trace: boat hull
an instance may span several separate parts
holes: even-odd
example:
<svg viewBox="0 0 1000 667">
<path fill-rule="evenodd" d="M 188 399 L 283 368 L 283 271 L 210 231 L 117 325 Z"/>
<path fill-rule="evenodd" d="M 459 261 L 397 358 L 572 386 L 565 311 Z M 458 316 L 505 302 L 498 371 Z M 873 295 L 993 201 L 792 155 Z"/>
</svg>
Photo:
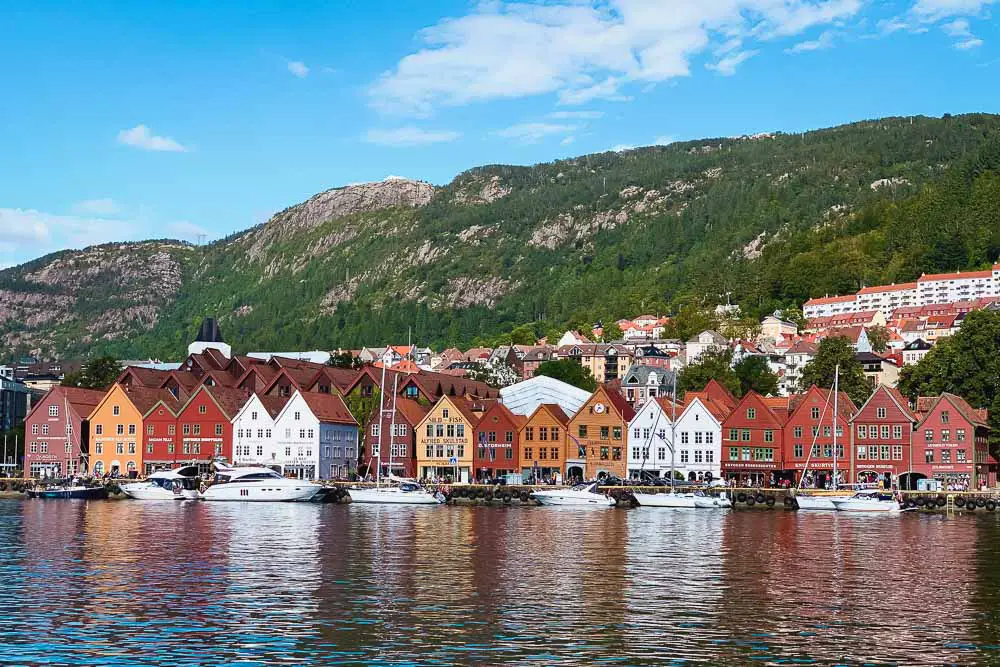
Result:
<svg viewBox="0 0 1000 667">
<path fill-rule="evenodd" d="M 845 512 L 870 513 L 901 513 L 901 507 L 897 501 L 860 500 L 851 498 L 853 499 L 835 500 L 832 501 L 838 511 Z"/>
<path fill-rule="evenodd" d="M 673 508 L 681 509 L 688 508 L 692 509 L 697 508 L 696 502 L 696 498 L 693 494 L 681 493 L 666 493 L 658 494 L 634 493 L 633 496 L 639 502 L 640 506 L 646 507 Z"/>
<path fill-rule="evenodd" d="M 197 490 L 189 490 L 185 489 L 178 493 L 163 488 L 158 486 L 146 483 L 124 484 L 121 488 L 124 493 L 131 498 L 137 500 L 149 501 L 158 500 L 162 501 L 167 500 L 171 501 L 182 500 L 198 500 L 199 494 Z"/>
<path fill-rule="evenodd" d="M 543 492 L 539 493 L 532 493 L 531 497 L 538 501 L 542 505 L 547 506 L 608 507 L 612 507 L 616 504 L 614 499 L 603 496 L 598 494 L 586 493 L 590 498 L 586 497 L 582 494 L 559 494 L 551 492 Z"/>
<path fill-rule="evenodd" d="M 727 509 L 732 507 L 732 502 L 728 498 L 711 496 L 695 497 L 695 507 L 699 509 Z"/>
<path fill-rule="evenodd" d="M 395 488 L 372 488 L 362 489 L 349 488 L 348 492 L 352 503 L 375 504 L 435 505 L 441 504 L 440 500 L 433 495 L 425 491 L 405 491 Z"/>
<path fill-rule="evenodd" d="M 821 496 L 797 495 L 795 498 L 798 510 L 811 511 L 833 511 L 838 510 L 832 498 Z"/>
<path fill-rule="evenodd" d="M 210 486 L 200 493 L 200 498 L 205 501 L 214 502 L 298 502 L 309 501 L 323 488 L 319 485 L 308 482 L 275 483 L 271 482 L 265 482 L 258 484 L 250 484 L 234 482 Z"/>
<path fill-rule="evenodd" d="M 67 489 L 57 489 L 31 490 L 25 491 L 29 498 L 46 499 L 72 499 L 95 500 L 108 498 L 108 493 L 107 488 L 103 487 L 83 487 Z"/>
</svg>

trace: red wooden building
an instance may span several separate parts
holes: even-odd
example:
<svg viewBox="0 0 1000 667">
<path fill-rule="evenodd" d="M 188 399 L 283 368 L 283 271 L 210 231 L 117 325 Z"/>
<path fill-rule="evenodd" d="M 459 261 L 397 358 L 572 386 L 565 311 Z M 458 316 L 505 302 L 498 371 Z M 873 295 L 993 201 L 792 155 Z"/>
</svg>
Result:
<svg viewBox="0 0 1000 667">
<path fill-rule="evenodd" d="M 977 489 L 984 485 L 993 486 L 996 476 L 990 472 L 990 457 L 988 445 L 990 430 L 987 411 L 974 409 L 961 397 L 946 392 L 937 397 L 922 397 L 917 399 L 917 411 L 920 421 L 916 426 L 912 445 L 914 452 L 913 477 L 917 479 L 923 477 L 937 479 L 948 489 L 956 490 Z"/>
<path fill-rule="evenodd" d="M 722 444 L 721 473 L 724 479 L 735 480 L 738 485 L 772 486 L 789 477 L 784 474 L 782 456 L 783 428 L 787 415 L 787 399 L 766 399 L 756 392 L 752 391 L 746 394 L 722 424 Z"/>
<path fill-rule="evenodd" d="M 915 488 L 915 483 L 907 473 L 914 472 L 917 461 L 911 445 L 913 429 L 918 420 L 909 407 L 907 401 L 898 390 L 879 384 L 873 393 L 851 420 L 853 457 L 850 481 L 861 483 L 881 483 L 887 487 L 902 482 L 898 485 L 903 489 Z"/>
<path fill-rule="evenodd" d="M 475 430 L 475 446 L 473 454 L 473 471 L 476 479 L 480 481 L 497 478 L 509 473 L 520 472 L 518 432 L 527 419 L 523 416 L 516 415 L 501 403 L 497 402 L 484 413 Z"/>
<path fill-rule="evenodd" d="M 56 386 L 32 407 L 25 419 L 25 451 L 24 472 L 32 477 L 46 476 L 59 477 L 87 471 L 86 457 L 89 452 L 89 425 L 86 419 L 104 397 L 105 391 Z"/>
<path fill-rule="evenodd" d="M 143 435 L 142 442 L 144 449 L 142 456 L 143 474 L 147 476 L 156 470 L 174 468 L 182 462 L 192 459 L 190 455 L 184 457 L 179 446 L 177 414 L 184 402 L 178 400 L 169 389 L 147 389 L 132 387 L 129 391 L 129 396 L 133 403 L 143 416 Z"/>
<path fill-rule="evenodd" d="M 220 457 L 232 462 L 233 448 L 232 420 L 248 398 L 248 394 L 241 390 L 227 387 L 200 385 L 177 413 L 177 426 L 181 460 L 193 461 L 202 466 L 208 466 L 213 458 Z"/>
<path fill-rule="evenodd" d="M 426 415 L 430 408 L 414 400 L 396 397 L 395 429 L 394 433 L 391 399 L 393 395 L 389 394 L 385 396 L 387 403 L 380 423 L 372 417 L 363 436 L 364 450 L 358 470 L 359 475 L 375 479 L 377 470 L 376 465 L 381 465 L 381 475 L 385 477 L 390 470 L 391 457 L 391 472 L 397 476 L 413 479 L 417 477 L 416 450 L 416 426 Z M 374 411 L 378 411 L 377 404 Z"/>
<path fill-rule="evenodd" d="M 813 487 L 824 488 L 832 481 L 834 458 L 833 443 L 836 438 L 836 466 L 839 483 L 846 483 L 851 469 L 850 452 L 850 420 L 858 409 L 845 392 L 840 392 L 835 396 L 831 390 L 812 386 L 807 392 L 790 397 L 789 414 L 783 428 L 782 445 L 783 450 L 782 461 L 788 477 L 792 483 L 797 483 L 807 469 Z M 836 431 L 833 427 L 835 406 L 837 417 Z"/>
</svg>

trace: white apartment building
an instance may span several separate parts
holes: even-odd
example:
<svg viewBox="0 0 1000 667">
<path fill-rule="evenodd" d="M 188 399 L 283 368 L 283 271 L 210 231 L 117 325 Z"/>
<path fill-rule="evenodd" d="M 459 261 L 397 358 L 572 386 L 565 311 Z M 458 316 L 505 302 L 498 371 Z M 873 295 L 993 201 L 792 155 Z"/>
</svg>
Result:
<svg viewBox="0 0 1000 667">
<path fill-rule="evenodd" d="M 856 297 L 855 294 L 840 296 L 829 296 L 810 299 L 803 304 L 803 316 L 807 319 L 812 319 L 820 317 L 827 317 L 849 313 L 858 312 Z"/>
<path fill-rule="evenodd" d="M 930 304 L 947 303 L 997 296 L 1000 291 L 998 277 L 1000 273 L 1000 263 L 990 271 L 964 272 L 924 275 L 917 281 L 917 305 L 921 306 Z"/>
<path fill-rule="evenodd" d="M 904 307 L 917 306 L 918 295 L 917 282 L 867 287 L 856 293 L 856 311 L 880 311 L 884 313 L 890 313 L 897 308 Z"/>
<path fill-rule="evenodd" d="M 719 479 L 721 475 L 721 455 L 722 425 L 700 398 L 696 398 L 682 408 L 678 405 L 675 426 L 671 429 L 671 413 L 673 409 L 668 399 L 661 398 L 645 402 L 630 423 L 627 440 L 627 464 L 630 477 L 638 476 L 641 469 L 669 479 L 671 467 L 689 481 L 700 481 L 706 478 Z M 676 438 L 676 451 L 671 452 L 671 437 Z"/>
</svg>

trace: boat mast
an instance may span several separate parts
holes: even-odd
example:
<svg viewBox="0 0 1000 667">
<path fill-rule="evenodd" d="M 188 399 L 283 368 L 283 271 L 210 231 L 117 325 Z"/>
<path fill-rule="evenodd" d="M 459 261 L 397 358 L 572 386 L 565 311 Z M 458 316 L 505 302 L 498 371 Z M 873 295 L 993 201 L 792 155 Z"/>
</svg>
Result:
<svg viewBox="0 0 1000 667">
<path fill-rule="evenodd" d="M 671 399 L 672 412 L 671 417 L 671 440 L 670 444 L 671 454 L 671 462 L 670 483 L 671 493 L 674 493 L 675 473 L 675 463 L 676 425 L 676 389 L 677 375 L 675 372 L 673 376 Z"/>
<path fill-rule="evenodd" d="M 392 448 L 396 433 L 396 402 L 398 387 L 399 374 L 397 372 L 394 378 L 393 393 L 391 419 L 390 439 L 389 444 L 390 451 L 388 469 L 388 474 L 391 480 L 392 474 L 392 465 L 393 459 Z M 380 461 L 381 459 L 381 452 L 380 454 Z"/>
<path fill-rule="evenodd" d="M 379 386 L 380 392 L 379 400 L 377 445 L 378 451 L 376 463 L 376 483 L 380 485 L 381 457 L 382 431 L 382 424 L 384 413 L 384 392 L 386 365 L 386 360 L 383 354 L 382 365 L 382 370 L 381 381 Z"/>
<path fill-rule="evenodd" d="M 64 395 L 64 405 L 65 427 L 64 429 L 66 437 L 66 444 L 69 449 L 69 453 L 72 454 L 72 426 L 69 413 L 68 397 Z M 69 476 L 70 472 L 67 465 L 66 475 Z M 68 464 L 71 459 L 65 459 Z"/>
<path fill-rule="evenodd" d="M 839 395 L 839 363 L 835 367 L 835 376 L 833 388 L 833 399 L 834 403 L 833 412 L 833 466 L 832 476 L 833 474 L 832 486 L 833 490 L 837 490 L 837 431 Z"/>
</svg>

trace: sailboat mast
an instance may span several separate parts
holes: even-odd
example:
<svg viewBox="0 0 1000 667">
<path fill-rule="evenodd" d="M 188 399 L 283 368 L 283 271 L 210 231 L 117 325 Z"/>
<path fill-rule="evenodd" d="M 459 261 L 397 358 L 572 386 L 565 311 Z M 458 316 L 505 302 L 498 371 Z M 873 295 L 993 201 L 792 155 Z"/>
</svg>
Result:
<svg viewBox="0 0 1000 667">
<path fill-rule="evenodd" d="M 839 363 L 835 367 L 835 376 L 833 390 L 834 393 L 833 398 L 834 403 L 833 412 L 833 438 L 832 442 L 833 446 L 833 473 L 832 489 L 837 490 L 837 433 L 838 415 L 839 393 Z"/>
<path fill-rule="evenodd" d="M 671 465 L 670 482 L 671 492 L 674 492 L 675 472 L 675 455 L 676 433 L 676 389 L 677 375 L 675 371 L 673 377 L 671 399 L 672 412 L 671 417 Z"/>
<path fill-rule="evenodd" d="M 378 452 L 376 463 L 376 480 L 377 486 L 380 482 L 381 460 L 382 430 L 382 424 L 384 413 L 384 392 L 386 365 L 385 357 L 383 355 L 381 381 L 379 386 L 380 394 L 379 399 L 377 444 Z"/>
<path fill-rule="evenodd" d="M 399 373 L 394 376 L 392 407 L 390 437 L 390 449 L 388 469 L 388 473 L 391 479 L 392 474 L 393 452 L 392 448 L 394 440 L 396 436 L 396 402 L 397 398 Z"/>
</svg>

